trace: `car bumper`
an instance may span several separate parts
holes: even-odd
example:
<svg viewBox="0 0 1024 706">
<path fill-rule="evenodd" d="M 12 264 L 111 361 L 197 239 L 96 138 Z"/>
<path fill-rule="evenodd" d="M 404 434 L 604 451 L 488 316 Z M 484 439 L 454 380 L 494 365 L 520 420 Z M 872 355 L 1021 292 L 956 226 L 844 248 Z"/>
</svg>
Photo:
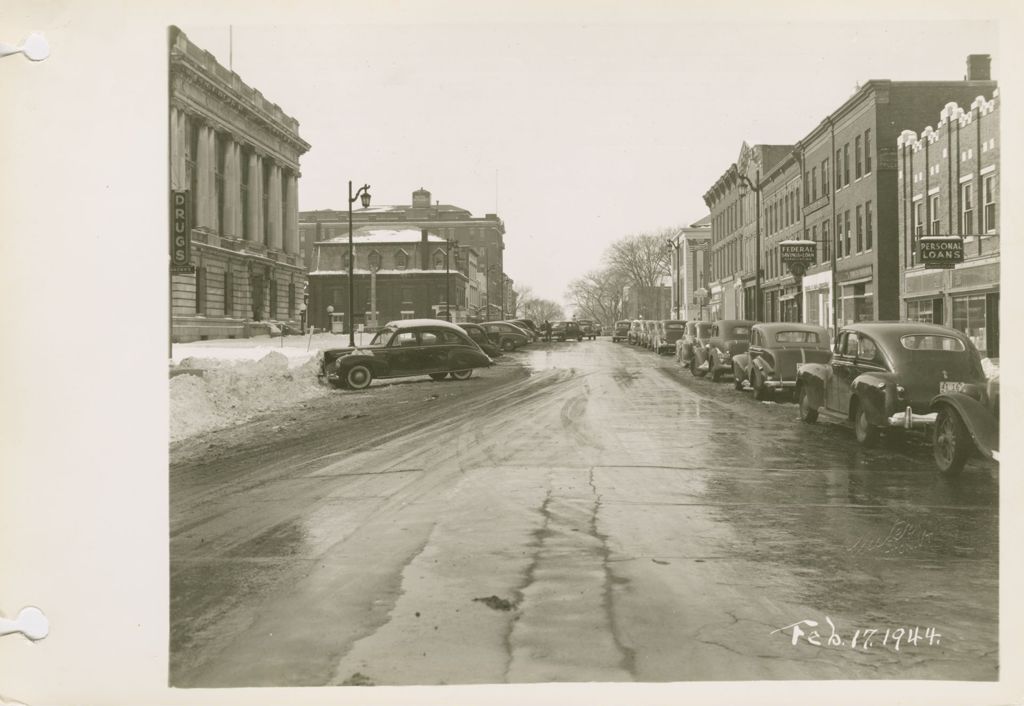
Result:
<svg viewBox="0 0 1024 706">
<path fill-rule="evenodd" d="M 912 409 L 908 406 L 905 410 L 894 414 L 888 417 L 888 423 L 890 427 L 900 427 L 908 429 L 926 427 L 934 424 L 938 413 L 920 414 L 913 413 Z"/>
<path fill-rule="evenodd" d="M 796 387 L 796 381 L 780 380 L 767 380 L 762 384 L 766 387 L 773 389 L 790 389 Z"/>
</svg>

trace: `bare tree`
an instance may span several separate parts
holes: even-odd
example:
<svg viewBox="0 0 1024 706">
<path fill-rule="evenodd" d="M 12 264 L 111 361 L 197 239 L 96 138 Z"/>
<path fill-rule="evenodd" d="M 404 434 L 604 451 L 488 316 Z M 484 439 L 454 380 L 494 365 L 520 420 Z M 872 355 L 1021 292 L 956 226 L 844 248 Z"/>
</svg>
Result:
<svg viewBox="0 0 1024 706">
<path fill-rule="evenodd" d="M 628 285 L 637 293 L 640 313 L 653 318 L 662 318 L 662 291 L 664 278 L 670 274 L 670 254 L 665 242 L 675 235 L 675 229 L 664 229 L 656 233 L 632 235 L 616 242 L 609 249 L 605 256 L 610 268 L 623 277 Z"/>
<path fill-rule="evenodd" d="M 557 303 L 549 300 L 536 298 L 531 298 L 520 302 L 522 317 L 531 320 L 538 325 L 542 324 L 544 321 L 561 320 L 565 318 L 564 309 Z"/>
<path fill-rule="evenodd" d="M 613 326 L 614 322 L 622 318 L 622 302 L 623 286 L 628 281 L 622 273 L 611 267 L 589 272 L 582 277 L 570 282 L 567 293 L 567 297 L 580 318 L 596 320 L 607 329 Z"/>
</svg>

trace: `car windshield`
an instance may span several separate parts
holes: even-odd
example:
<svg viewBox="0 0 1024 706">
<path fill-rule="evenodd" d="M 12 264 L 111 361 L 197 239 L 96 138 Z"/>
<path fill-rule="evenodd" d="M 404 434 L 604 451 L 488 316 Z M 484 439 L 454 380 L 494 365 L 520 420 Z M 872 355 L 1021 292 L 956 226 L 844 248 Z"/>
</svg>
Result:
<svg viewBox="0 0 1024 706">
<path fill-rule="evenodd" d="M 371 346 L 386 346 L 390 341 L 397 329 L 392 328 L 384 328 L 377 332 L 369 344 Z"/>
<path fill-rule="evenodd" d="M 900 340 L 903 347 L 909 350 L 917 350 L 962 352 L 967 349 L 961 340 L 951 336 L 932 334 L 903 335 Z"/>
<path fill-rule="evenodd" d="M 818 333 L 809 331 L 781 331 L 776 333 L 775 338 L 776 342 L 781 343 L 819 343 L 820 341 Z"/>
</svg>

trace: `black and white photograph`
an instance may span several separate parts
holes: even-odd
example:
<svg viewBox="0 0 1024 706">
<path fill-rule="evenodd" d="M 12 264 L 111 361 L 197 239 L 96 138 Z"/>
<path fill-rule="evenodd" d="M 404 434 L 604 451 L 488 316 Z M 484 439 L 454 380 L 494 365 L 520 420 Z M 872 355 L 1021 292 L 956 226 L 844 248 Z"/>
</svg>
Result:
<svg viewBox="0 0 1024 706">
<path fill-rule="evenodd" d="M 61 69 L 45 88 L 11 92 L 46 147 L 4 139 L 26 179 L 49 196 L 11 210 L 12 284 L 34 311 L 9 322 L 46 352 L 18 344 L 2 383 L 16 420 L 3 457 L 13 472 L 5 513 L 56 492 L 71 509 L 12 519 L 4 560 L 31 569 L 0 581 L 0 660 L 20 691 L 0 686 L 1 703 L 129 703 L 128 696 L 167 703 L 335 700 L 340 703 L 762 703 L 1010 703 L 1024 695 L 1010 665 L 1020 654 L 1013 559 L 1019 482 L 1001 475 L 1000 408 L 1020 397 L 1011 268 L 1003 297 L 1003 223 L 1015 224 L 1014 155 L 1015 17 L 942 3 L 831 12 L 797 3 L 712 10 L 688 3 L 404 4 L 172 7 L 79 19 L 89 69 L 69 73 L 59 40 L 78 11 L 52 2 L 30 39 L 0 61 L 16 88 Z M 73 621 L 77 654 L 120 665 L 111 681 L 78 665 L 54 684 L 27 677 L 68 663 L 72 642 L 46 653 Z M 73 114 L 49 118 L 57 86 L 87 97 L 72 104 L 104 131 L 75 130 Z M 49 629 L 34 635 L 14 618 L 28 605 Z M 64 608 L 57 586 L 94 610 Z M 73 141 L 78 151 L 65 162 L 53 156 Z M 44 161 L 60 175 L 40 183 Z M 1001 366 L 1012 394 L 1000 400 Z"/>
</svg>

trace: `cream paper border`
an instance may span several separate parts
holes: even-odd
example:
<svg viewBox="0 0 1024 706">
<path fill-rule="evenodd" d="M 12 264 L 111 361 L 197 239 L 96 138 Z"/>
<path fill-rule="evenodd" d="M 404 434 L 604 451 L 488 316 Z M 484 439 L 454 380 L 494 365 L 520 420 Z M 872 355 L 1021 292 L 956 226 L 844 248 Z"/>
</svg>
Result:
<svg viewBox="0 0 1024 706">
<path fill-rule="evenodd" d="M 70 2 L 66 0 L 7 0 L 0 9 L 0 40 L 14 42 L 38 29 L 52 46 L 52 57 L 38 65 L 15 56 L 0 60 L 0 269 L 0 455 L 0 612 L 11 617 L 24 605 L 41 606 L 51 621 L 50 637 L 34 645 L 18 637 L 0 637 L 0 697 L 26 704 L 221 704 L 548 703 L 997 704 L 1023 702 L 1021 646 L 1021 435 L 1012 433 L 1021 415 L 1021 363 L 1015 350 L 1020 282 L 1012 275 L 1023 254 L 1015 234 L 1020 212 L 1020 112 L 1021 22 L 1014 3 L 890 2 L 805 3 L 587 2 L 288 2 Z M 697 17 L 708 20 L 901 19 L 921 22 L 954 18 L 999 19 L 1003 115 L 1003 276 L 1005 457 L 1001 475 L 1001 683 L 994 684 L 923 682 L 774 682 L 642 684 L 183 690 L 166 687 L 168 658 L 167 327 L 167 26 L 254 24 L 525 21 L 681 21 Z"/>
</svg>

